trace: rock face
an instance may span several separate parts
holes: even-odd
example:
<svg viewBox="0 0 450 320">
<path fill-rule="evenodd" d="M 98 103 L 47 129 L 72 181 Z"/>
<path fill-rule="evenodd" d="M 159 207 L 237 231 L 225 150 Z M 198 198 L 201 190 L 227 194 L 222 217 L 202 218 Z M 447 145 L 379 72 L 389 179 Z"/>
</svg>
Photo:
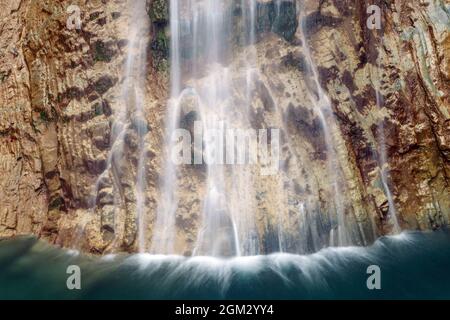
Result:
<svg viewBox="0 0 450 320">
<path fill-rule="evenodd" d="M 83 6 L 80 2 L 82 26 L 81 30 L 67 28 L 67 22 L 71 15 L 67 10 L 74 3 L 70 1 L 3 1 L 0 30 L 1 43 L 0 74 L 1 110 L 0 135 L 2 185 L 0 198 L 3 202 L 0 217 L 0 235 L 6 237 L 22 234 L 36 234 L 54 243 L 70 246 L 85 239 L 90 241 L 82 248 L 95 252 L 104 250 L 106 246 L 102 240 L 102 227 L 98 218 L 106 215 L 99 212 L 92 212 L 92 194 L 97 178 L 104 171 L 110 144 L 111 125 L 115 115 L 121 107 L 118 103 L 121 90 L 121 79 L 128 40 L 127 26 L 129 17 L 128 1 L 91 1 Z M 161 125 L 157 118 L 161 112 L 166 93 L 167 74 L 150 71 L 148 85 L 149 97 L 147 122 L 155 129 L 153 136 L 157 139 Z M 99 201 L 102 205 L 108 204 L 112 195 L 102 189 Z M 79 230 L 92 219 L 98 229 L 91 233 L 88 227 L 85 233 Z M 130 182 L 124 181 L 129 186 L 123 190 L 127 194 L 133 186 Z M 148 60 L 151 70 L 156 70 L 153 59 Z M 156 174 L 153 168 L 149 174 Z M 131 133 L 128 140 L 133 141 Z"/>
<path fill-rule="evenodd" d="M 331 110 L 327 117 L 342 177 L 340 184 L 346 214 L 361 230 L 354 231 L 368 236 L 360 244 L 370 243 L 374 237 L 391 232 L 393 227 L 389 199 L 383 180 L 383 169 L 390 174 L 389 184 L 399 223 L 403 229 L 437 229 L 449 224 L 450 203 L 450 7 L 440 0 L 415 1 L 397 0 L 391 2 L 372 0 L 381 10 L 381 30 L 369 30 L 366 22 L 371 16 L 366 1 L 346 0 L 262 1 L 258 2 L 257 54 L 258 74 L 252 100 L 252 119 L 256 128 L 281 127 L 283 172 L 277 178 L 258 178 L 255 182 L 255 212 L 263 252 L 277 251 L 276 239 L 284 238 L 285 251 L 300 252 L 299 243 L 308 241 L 311 230 L 302 230 L 300 221 L 313 215 L 326 215 L 331 209 L 333 191 L 326 165 L 330 152 L 313 101 L 314 81 L 318 80 L 331 105 Z M 116 182 L 97 180 L 105 169 L 109 151 L 112 124 L 121 107 L 120 100 L 124 61 L 128 48 L 129 1 L 53 1 L 1 0 L 0 25 L 0 197 L 0 236 L 7 237 L 23 234 L 35 234 L 53 243 L 95 253 L 138 250 L 138 231 L 136 225 L 136 191 L 134 178 L 138 169 L 137 130 L 143 123 L 149 128 L 146 138 L 145 242 L 150 242 L 160 190 L 159 184 L 164 158 L 162 150 L 169 85 L 169 14 L 167 0 L 147 0 L 150 31 L 145 119 L 131 119 L 119 178 Z M 180 211 L 177 216 L 177 253 L 190 254 L 199 231 L 199 209 L 201 205 L 202 168 L 187 168 L 180 187 Z M 67 28 L 67 7 L 78 2 L 81 9 L 82 30 Z M 229 67 L 238 69 L 249 48 L 236 42 L 235 53 Z M 276 232 L 277 222 L 286 226 L 284 235 Z M 236 84 L 234 95 L 239 98 L 239 79 L 234 79 Z M 183 118 L 187 123 L 194 114 L 189 110 Z M 112 205 L 116 200 L 121 203 L 117 213 Z M 272 194 L 275 187 L 283 191 L 281 196 Z M 315 66 L 313 70 L 308 62 L 309 55 Z M 278 4 L 279 18 L 273 17 Z M 98 195 L 93 195 L 97 183 Z"/>
</svg>

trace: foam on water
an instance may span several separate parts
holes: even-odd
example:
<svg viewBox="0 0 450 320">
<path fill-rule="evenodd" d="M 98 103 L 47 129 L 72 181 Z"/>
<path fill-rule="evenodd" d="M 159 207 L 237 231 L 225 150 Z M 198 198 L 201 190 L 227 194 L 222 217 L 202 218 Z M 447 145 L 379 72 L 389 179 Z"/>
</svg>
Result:
<svg viewBox="0 0 450 320">
<path fill-rule="evenodd" d="M 0 298 L 121 299 L 313 299 L 346 298 L 350 299 L 411 298 L 450 298 L 450 249 L 450 232 L 424 233 L 412 232 L 399 235 L 383 237 L 369 247 L 327 248 L 311 255 L 300 255 L 281 253 L 264 256 L 237 257 L 231 258 L 169 256 L 144 254 L 107 256 L 102 259 L 81 254 L 77 256 L 69 255 L 67 250 L 57 249 L 31 238 L 22 238 L 0 242 Z M 83 291 L 75 292 L 64 289 L 67 278 L 66 270 L 69 265 L 79 265 L 82 271 Z M 381 268 L 382 290 L 368 290 L 366 284 L 368 276 L 367 267 L 371 265 L 377 265 Z"/>
</svg>

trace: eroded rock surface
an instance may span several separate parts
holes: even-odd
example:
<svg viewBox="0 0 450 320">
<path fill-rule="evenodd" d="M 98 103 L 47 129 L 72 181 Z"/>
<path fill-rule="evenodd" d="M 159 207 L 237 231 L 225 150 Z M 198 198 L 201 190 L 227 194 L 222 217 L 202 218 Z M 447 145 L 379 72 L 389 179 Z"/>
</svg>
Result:
<svg viewBox="0 0 450 320">
<path fill-rule="evenodd" d="M 391 188 L 400 226 L 405 229 L 437 229 L 449 223 L 450 203 L 450 34 L 449 5 L 440 0 L 412 1 L 372 1 L 382 9 L 382 30 L 368 30 L 367 25 L 367 1 L 347 0 L 306 1 L 281 1 L 281 18 L 274 18 L 276 1 L 262 0 L 258 2 L 257 69 L 251 111 L 254 128 L 276 127 L 282 129 L 282 171 L 277 177 L 259 177 L 255 179 L 254 205 L 262 252 L 275 252 L 282 237 L 285 251 L 299 252 L 311 231 L 301 229 L 301 221 L 313 215 L 327 216 L 333 205 L 327 161 L 326 140 L 313 102 L 316 76 L 330 101 L 333 112 L 327 115 L 342 176 L 341 183 L 346 214 L 362 229 L 353 232 L 378 236 L 392 232 L 387 196 L 380 170 L 388 170 L 391 177 Z M 144 123 L 148 128 L 146 139 L 146 242 L 150 242 L 157 203 L 160 197 L 159 180 L 164 159 L 162 149 L 168 91 L 169 54 L 168 5 L 164 0 L 148 0 L 148 17 L 151 29 L 149 42 L 146 119 L 131 119 L 119 179 L 112 181 L 100 181 L 99 194 L 92 199 L 98 177 L 104 171 L 110 147 L 111 126 L 119 110 L 124 60 L 128 49 L 127 28 L 128 22 L 127 1 L 51 1 L 1 0 L 0 27 L 0 236 L 7 237 L 23 234 L 35 234 L 53 243 L 97 253 L 113 251 L 137 251 L 135 175 L 137 171 L 137 129 Z M 204 167 L 184 168 L 180 186 L 180 208 L 177 218 L 177 252 L 191 255 L 199 230 Z M 68 16 L 67 9 L 73 3 L 81 7 L 82 30 L 69 30 L 66 26 Z M 249 49 L 237 41 L 230 69 L 241 67 Z M 234 98 L 237 104 L 241 98 L 240 79 L 234 79 Z M 196 111 L 187 109 L 183 117 L 188 127 Z M 382 135 L 386 146 L 386 162 L 381 161 Z M 281 236 L 276 230 L 279 222 L 287 227 Z M 315 65 L 315 71 L 307 64 L 309 52 Z M 120 201 L 119 211 L 114 211 L 116 198 Z M 360 244 L 370 243 L 374 238 L 369 237 Z M 305 38 L 310 52 L 305 51 Z"/>
</svg>

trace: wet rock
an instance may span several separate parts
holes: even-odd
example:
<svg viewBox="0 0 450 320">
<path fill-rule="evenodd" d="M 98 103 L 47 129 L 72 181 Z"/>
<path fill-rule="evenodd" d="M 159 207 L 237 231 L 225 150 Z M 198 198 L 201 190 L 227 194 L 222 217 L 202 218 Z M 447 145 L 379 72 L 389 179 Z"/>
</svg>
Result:
<svg viewBox="0 0 450 320">
<path fill-rule="evenodd" d="M 392 232 L 389 204 L 380 179 L 380 166 L 388 173 L 399 222 L 404 229 L 439 229 L 448 224 L 450 212 L 448 78 L 450 73 L 448 51 L 449 42 L 446 9 L 441 2 L 431 1 L 425 6 L 419 2 L 398 0 L 394 6 L 383 4 L 383 42 L 377 32 L 366 29 L 366 3 L 347 0 L 312 1 L 281 1 L 259 0 L 257 11 L 257 31 L 255 64 L 256 86 L 247 87 L 245 77 L 232 77 L 233 89 L 226 104 L 237 124 L 247 118 L 250 128 L 280 128 L 280 169 L 276 177 L 261 177 L 257 171 L 243 172 L 237 177 L 252 182 L 252 188 L 233 196 L 231 204 L 248 203 L 253 210 L 240 210 L 241 214 L 253 213 L 257 230 L 247 236 L 265 253 L 280 251 L 301 251 L 298 242 L 318 249 L 336 237 L 335 192 L 328 167 L 331 160 L 341 174 L 338 185 L 348 221 L 357 221 L 349 236 L 357 238 L 358 229 L 367 236 L 368 242 L 375 236 Z M 101 9 L 87 1 L 84 8 L 83 31 L 70 31 L 65 28 L 66 16 L 54 14 L 69 5 L 68 1 L 7 1 L 0 17 L 6 27 L 0 33 L 1 52 L 0 59 L 0 180 L 0 237 L 21 234 L 35 234 L 68 247 L 73 246 L 73 234 L 82 234 L 83 250 L 99 254 L 108 251 L 136 251 L 135 189 L 140 137 L 137 132 L 149 132 L 145 136 L 146 217 L 148 222 L 148 245 L 151 241 L 161 187 L 160 181 L 166 161 L 163 157 L 165 114 L 170 106 L 167 102 L 170 39 L 168 1 L 147 1 L 152 34 L 149 40 L 149 65 L 144 117 L 127 117 L 125 140 L 115 143 L 111 168 L 106 168 L 108 151 L 112 146 L 110 127 L 123 110 L 121 81 L 128 41 L 126 2 L 104 1 Z M 201 203 L 207 172 L 205 167 L 180 168 L 179 213 L 176 218 L 176 253 L 192 253 L 202 226 Z M 249 21 L 243 21 L 242 1 L 232 1 L 233 29 L 229 36 L 233 54 L 223 58 L 230 73 L 242 71 L 250 55 L 249 34 L 242 33 Z M 200 115 L 194 95 L 186 95 L 180 106 L 180 126 L 189 130 Z M 216 236 L 222 250 L 231 254 L 228 221 Z M 328 123 L 335 157 L 330 156 L 319 109 Z M 182 48 L 189 49 L 194 41 L 183 33 Z M 188 69 L 181 72 L 186 83 L 206 80 L 189 78 Z M 308 63 L 309 52 L 317 70 L 317 80 Z M 302 218 L 309 219 L 309 229 L 301 229 Z M 387 163 L 382 163 L 383 132 Z M 301 214 L 301 203 L 315 204 Z M 306 39 L 302 38 L 300 22 L 304 22 Z M 99 195 L 92 194 L 98 178 Z M 96 198 L 100 206 L 92 208 L 92 198 Z M 198 78 L 202 78 L 205 70 L 199 70 Z M 226 175 L 236 168 L 226 167 Z M 306 15 L 300 21 L 296 14 Z"/>
<path fill-rule="evenodd" d="M 151 128 L 145 118 L 144 118 L 141 116 L 137 115 L 132 118 L 131 128 L 130 126 L 130 128 L 134 130 L 138 133 L 138 136 L 143 136 L 149 132 L 150 130 L 151 132 Z"/>
<path fill-rule="evenodd" d="M 152 22 L 159 23 L 166 23 L 169 19 L 169 7 L 168 0 L 154 0 L 148 2 L 147 10 L 150 18 Z"/>
<path fill-rule="evenodd" d="M 106 150 L 110 145 L 110 127 L 108 122 L 100 122 L 95 125 L 91 130 L 92 138 L 92 140 L 95 146 L 101 150 Z"/>
<path fill-rule="evenodd" d="M 295 52 L 290 52 L 285 56 L 282 59 L 282 64 L 284 67 L 297 69 L 298 71 L 304 74 L 308 74 L 310 70 L 309 70 L 304 54 L 298 51 L 297 51 Z"/>
<path fill-rule="evenodd" d="M 117 80 L 108 75 L 104 75 L 94 82 L 94 90 L 100 94 L 101 95 L 105 94 L 108 90 L 114 86 L 117 81 Z"/>
<path fill-rule="evenodd" d="M 273 2 L 274 9 L 273 7 L 270 14 L 272 22 L 271 30 L 275 33 L 281 36 L 288 41 L 292 41 L 297 30 L 298 25 L 298 21 L 296 5 L 296 1 L 289 1 L 277 0 Z"/>
<path fill-rule="evenodd" d="M 111 62 L 112 58 L 116 55 L 116 50 L 112 49 L 113 45 L 113 43 L 109 42 L 106 43 L 100 40 L 97 40 L 93 45 L 93 58 L 94 62 Z M 104 25 L 107 22 L 103 22 Z"/>
</svg>

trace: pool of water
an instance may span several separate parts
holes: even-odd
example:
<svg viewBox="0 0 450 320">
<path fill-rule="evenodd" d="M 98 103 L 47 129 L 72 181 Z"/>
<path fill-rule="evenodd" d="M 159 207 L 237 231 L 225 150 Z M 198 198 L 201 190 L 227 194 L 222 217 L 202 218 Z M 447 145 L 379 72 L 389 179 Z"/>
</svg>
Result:
<svg viewBox="0 0 450 320">
<path fill-rule="evenodd" d="M 329 248 L 311 255 L 298 255 L 278 254 L 263 256 L 222 259 L 207 257 L 188 258 L 176 256 L 157 256 L 145 254 L 127 255 L 109 255 L 101 258 L 83 255 L 73 251 L 56 248 L 30 237 L 0 241 L 0 299 L 392 299 L 450 299 L 450 231 L 426 233 L 413 232 L 391 237 L 383 237 L 370 247 Z M 367 286 L 367 268 L 373 264 L 380 268 L 381 290 L 369 290 Z M 69 290 L 66 283 L 69 276 L 67 268 L 73 265 L 79 266 L 81 273 L 81 290 Z"/>
</svg>

